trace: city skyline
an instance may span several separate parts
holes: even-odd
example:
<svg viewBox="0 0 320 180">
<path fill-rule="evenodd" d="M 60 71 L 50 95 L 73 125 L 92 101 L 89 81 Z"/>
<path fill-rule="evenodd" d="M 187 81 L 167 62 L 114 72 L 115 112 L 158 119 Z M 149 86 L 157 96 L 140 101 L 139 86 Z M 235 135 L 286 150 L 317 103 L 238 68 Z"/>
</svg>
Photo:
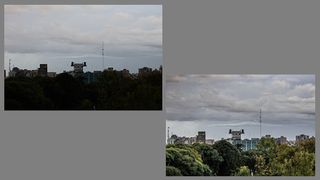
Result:
<svg viewBox="0 0 320 180">
<path fill-rule="evenodd" d="M 87 62 L 87 71 L 101 70 L 110 67 L 118 70 L 127 69 L 131 72 L 136 73 L 139 68 L 145 67 L 158 68 L 163 64 L 162 59 L 162 9 L 161 5 L 5 5 L 4 12 L 5 10 L 5 68 L 8 73 L 9 69 L 9 59 L 12 59 L 12 66 L 24 69 L 36 69 L 39 64 L 49 64 L 48 71 L 60 72 L 72 70 L 70 66 L 71 62 Z M 102 47 L 104 50 L 104 64 L 102 61 Z"/>
<path fill-rule="evenodd" d="M 228 133 L 229 129 L 245 129 L 245 134 L 242 135 L 243 139 L 248 138 L 260 138 L 260 134 L 259 111 L 262 110 L 262 125 L 261 136 L 269 134 L 274 137 L 286 136 L 289 140 L 294 140 L 296 135 L 303 134 L 311 136 L 315 136 L 315 75 L 305 75 L 220 75 L 209 74 L 207 75 L 195 74 L 193 75 L 179 75 L 167 76 L 166 101 L 166 112 L 167 116 L 166 127 L 170 127 L 170 131 L 174 134 L 190 137 L 197 133 L 197 131 L 207 131 L 207 138 L 212 138 L 218 140 L 229 137 Z"/>
<path fill-rule="evenodd" d="M 198 130 L 194 135 L 190 136 L 186 136 L 182 134 L 177 134 L 174 132 L 169 131 L 169 137 L 171 137 L 172 135 L 176 135 L 178 137 L 194 138 L 196 137 L 198 132 L 203 132 L 207 133 L 207 132 L 202 130 Z M 227 132 L 226 135 L 226 137 L 218 139 L 219 138 L 210 137 L 206 136 L 206 140 L 215 140 L 213 141 L 225 140 L 232 139 L 232 135 Z M 276 139 L 282 137 L 288 138 L 284 135 L 278 136 L 274 136 L 271 134 L 265 134 L 261 136 L 263 137 L 270 136 L 271 138 L 275 138 Z M 250 137 L 246 136 L 245 138 L 245 133 L 241 135 L 241 138 L 242 140 L 247 139 L 254 139 L 256 138 L 261 139 L 261 137 Z M 296 136 L 305 135 L 310 137 L 311 138 L 315 136 L 310 136 L 307 134 L 295 134 L 297 135 L 293 138 L 295 139 L 288 139 L 288 141 L 294 141 L 296 140 Z M 166 136 L 167 138 L 168 136 L 168 131 L 166 132 Z M 234 130 L 241 130 L 239 129 L 231 129 Z M 166 140 L 167 143 L 168 137 Z M 228 132 L 230 130 L 229 128 Z M 168 130 L 168 126 L 167 129 Z"/>
</svg>

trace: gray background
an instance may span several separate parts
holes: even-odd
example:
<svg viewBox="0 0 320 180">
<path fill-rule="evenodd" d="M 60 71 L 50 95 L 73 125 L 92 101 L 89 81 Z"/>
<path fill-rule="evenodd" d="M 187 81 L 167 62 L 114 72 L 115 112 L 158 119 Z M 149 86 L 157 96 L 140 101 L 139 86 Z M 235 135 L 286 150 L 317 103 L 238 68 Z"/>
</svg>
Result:
<svg viewBox="0 0 320 180">
<path fill-rule="evenodd" d="M 166 0 L 160 1 L 142 0 L 84 1 L 57 0 L 51 3 L 59 4 L 120 4 L 146 4 L 163 3 L 164 74 L 213 73 L 241 74 L 250 73 L 301 73 L 316 74 L 316 86 L 320 85 L 320 36 L 319 32 L 320 10 L 320 1 L 270 0 L 221 0 L 217 1 L 209 0 Z M 1 100 L 0 129 L 0 179 L 9 180 L 27 180 L 68 179 L 85 180 L 106 179 L 125 180 L 176 179 L 232 179 L 236 177 L 165 177 L 165 115 L 163 111 L 90 112 L 60 111 L 51 112 L 41 111 L 3 111 L 3 73 L 0 73 L 1 80 L 0 95 Z M 19 3 L 47 4 L 51 1 L 7 0 L 2 2 Z M 317 179 L 320 177 L 276 177 L 272 178 L 264 177 L 255 177 L 259 179 Z M 319 171 L 319 139 L 317 138 L 317 173 Z M 316 109 L 317 119 L 317 137 L 319 134 L 319 127 L 318 115 L 320 111 L 317 105 Z M 318 106 L 320 90 L 316 88 L 316 103 Z M 1 20 L 3 21 L 3 3 L 1 9 Z M 3 23 L 2 24 L 1 39 L 3 43 Z M 3 69 L 3 59 L 0 64 Z M 240 178 L 236 179 L 247 179 L 248 177 Z"/>
</svg>

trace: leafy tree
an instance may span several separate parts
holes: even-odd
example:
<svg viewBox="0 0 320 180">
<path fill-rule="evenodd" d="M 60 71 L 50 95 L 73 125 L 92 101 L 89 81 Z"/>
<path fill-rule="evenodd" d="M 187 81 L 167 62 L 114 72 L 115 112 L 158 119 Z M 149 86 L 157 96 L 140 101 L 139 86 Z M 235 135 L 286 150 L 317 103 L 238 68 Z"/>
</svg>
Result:
<svg viewBox="0 0 320 180">
<path fill-rule="evenodd" d="M 81 76 L 74 77 L 66 73 L 62 73 L 54 78 L 42 77 L 29 78 L 22 75 L 5 79 L 5 109 L 16 110 L 14 109 L 29 110 L 51 109 L 64 110 L 137 110 L 162 110 L 162 74 L 156 71 L 146 76 L 135 78 L 130 78 L 123 76 L 119 71 L 105 71 L 97 77 L 95 82 L 90 83 Z"/>
<path fill-rule="evenodd" d="M 254 175 L 263 176 L 268 176 L 272 175 L 271 168 L 269 164 L 267 164 L 265 159 L 264 156 L 260 155 L 257 155 L 256 158 L 256 165 L 255 163 L 256 174 Z"/>
<path fill-rule="evenodd" d="M 224 161 L 223 160 L 222 156 L 220 156 L 217 150 L 212 147 L 212 145 L 203 144 L 195 143 L 192 147 L 197 150 L 200 155 L 201 155 L 203 162 L 209 166 L 211 170 L 213 175 L 217 175 L 219 170 L 220 163 Z"/>
<path fill-rule="evenodd" d="M 297 144 L 299 148 L 303 151 L 306 151 L 310 153 L 315 153 L 315 138 L 311 138 L 306 140 L 305 140 Z"/>
<path fill-rule="evenodd" d="M 245 166 L 249 168 L 250 172 L 256 173 L 254 172 L 256 172 L 256 168 L 255 168 L 257 160 L 256 162 L 256 160 L 257 152 L 254 150 L 248 150 L 250 151 L 245 151 L 241 152 L 241 166 Z"/>
<path fill-rule="evenodd" d="M 166 176 L 182 176 L 181 171 L 179 169 L 172 166 L 166 166 Z"/>
<path fill-rule="evenodd" d="M 250 171 L 248 167 L 246 166 L 241 166 L 238 173 L 235 175 L 240 176 L 250 176 Z"/>
<path fill-rule="evenodd" d="M 220 140 L 213 145 L 213 148 L 217 150 L 220 155 L 222 156 L 223 160 L 224 161 L 219 164 L 219 171 L 217 174 L 217 175 L 222 176 L 228 176 L 232 175 L 236 173 L 239 167 L 240 163 L 240 153 L 238 149 L 235 146 L 224 140 Z"/>
<path fill-rule="evenodd" d="M 273 138 L 262 138 L 258 144 L 256 150 L 252 150 L 239 152 L 239 149 L 226 141 L 218 141 L 215 145 L 199 144 L 187 145 L 183 144 L 173 145 L 167 145 L 166 162 L 166 166 L 173 166 L 181 171 L 181 175 L 203 175 L 203 168 L 198 168 L 204 165 L 209 167 L 211 171 L 211 175 L 220 175 L 247 176 L 252 174 L 255 176 L 315 176 L 315 154 L 313 151 L 314 147 L 314 138 L 309 141 L 301 142 L 295 145 L 290 146 L 286 144 L 277 145 Z M 168 151 L 170 149 L 178 150 L 179 154 Z M 200 169 L 200 171 L 194 171 L 194 169 Z M 219 158 L 220 155 L 223 161 Z"/>
<path fill-rule="evenodd" d="M 294 176 L 312 176 L 314 175 L 315 167 L 315 155 L 314 153 L 310 153 L 303 148 L 299 147 L 284 145 L 279 145 L 277 148 L 277 156 L 273 161 L 271 168 L 272 168 L 273 175 Z"/>
<path fill-rule="evenodd" d="M 203 163 L 201 158 L 197 151 L 192 151 L 192 148 L 187 147 L 184 149 L 176 147 L 170 147 L 166 149 L 166 151 L 168 155 L 166 156 L 168 161 L 166 162 L 167 166 L 172 166 L 180 170 L 182 175 L 185 176 L 207 176 L 211 175 L 211 171 L 209 167 Z"/>
<path fill-rule="evenodd" d="M 256 159 L 257 162 L 255 167 L 257 171 L 257 175 L 261 175 L 266 176 L 274 175 L 272 172 L 271 167 L 273 159 L 276 157 L 276 148 L 277 146 L 275 142 L 274 138 L 268 138 L 262 137 L 258 144 L 257 145 L 257 154 L 258 152 Z"/>
<path fill-rule="evenodd" d="M 5 90 L 5 109 L 8 110 L 25 110 L 40 109 L 38 110 L 47 109 L 51 109 L 53 105 L 52 106 L 52 102 L 49 99 L 45 97 L 43 92 L 41 86 L 40 86 L 27 78 L 19 77 L 14 79 L 12 78 L 6 79 Z"/>
</svg>

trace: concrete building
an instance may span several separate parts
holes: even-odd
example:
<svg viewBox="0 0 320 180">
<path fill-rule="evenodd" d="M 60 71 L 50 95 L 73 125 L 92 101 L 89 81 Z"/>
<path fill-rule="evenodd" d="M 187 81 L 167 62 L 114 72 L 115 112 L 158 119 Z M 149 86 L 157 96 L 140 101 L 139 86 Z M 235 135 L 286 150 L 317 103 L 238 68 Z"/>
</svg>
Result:
<svg viewBox="0 0 320 180">
<path fill-rule="evenodd" d="M 196 143 L 196 137 L 189 137 L 189 144 L 193 144 Z"/>
<path fill-rule="evenodd" d="M 229 134 L 233 135 L 232 136 L 231 138 L 227 139 L 228 142 L 236 146 L 237 145 L 241 144 L 241 149 L 244 151 L 253 150 L 251 149 L 256 149 L 256 146 L 260 140 L 259 138 L 243 139 L 242 141 L 241 136 L 243 133 L 244 135 L 244 129 L 243 129 L 236 131 L 229 129 Z"/>
<path fill-rule="evenodd" d="M 55 77 L 56 77 L 56 72 L 49 72 L 48 71 L 47 76 L 52 78 Z"/>
<path fill-rule="evenodd" d="M 263 137 L 268 138 L 272 138 L 272 136 L 270 135 L 266 135 Z"/>
<path fill-rule="evenodd" d="M 83 73 L 83 68 L 87 66 L 86 63 L 86 62 L 81 63 L 77 63 L 71 62 L 71 66 L 74 67 L 73 73 L 74 71 L 75 74 L 79 74 Z"/>
<path fill-rule="evenodd" d="M 19 69 L 18 67 L 14 67 L 11 71 L 10 73 L 9 71 L 9 77 L 31 77 L 31 71 L 26 69 Z"/>
<path fill-rule="evenodd" d="M 14 67 L 9 73 L 9 77 L 29 77 L 31 78 L 39 76 L 42 77 L 54 77 L 56 76 L 56 72 L 49 72 L 47 71 L 48 67 L 47 64 L 40 64 L 40 67 L 37 69 L 36 70 L 20 69 L 18 67 Z"/>
<path fill-rule="evenodd" d="M 215 139 L 206 139 L 206 144 L 211 145 L 213 145 L 215 141 L 213 140 Z"/>
<path fill-rule="evenodd" d="M 249 139 L 245 139 L 241 141 L 242 146 L 242 150 L 245 151 L 252 150 L 257 148 L 256 146 L 258 143 L 260 139 L 258 138 L 253 138 Z"/>
<path fill-rule="evenodd" d="M 125 69 L 124 68 L 121 72 L 121 76 L 127 78 L 131 77 L 130 76 L 130 74 L 129 70 Z"/>
<path fill-rule="evenodd" d="M 38 76 L 38 70 L 31 70 L 31 77 L 35 77 Z"/>
<path fill-rule="evenodd" d="M 178 136 L 176 135 L 171 135 L 171 137 L 167 139 L 167 144 L 175 144 L 175 142 L 178 138 Z"/>
<path fill-rule="evenodd" d="M 45 77 L 47 76 L 48 68 L 47 64 L 40 64 L 40 67 L 38 69 L 38 76 Z"/>
<path fill-rule="evenodd" d="M 296 142 L 300 142 L 306 140 L 310 139 L 309 138 L 309 136 L 308 135 L 300 134 L 301 135 L 297 135 L 296 138 Z"/>
<path fill-rule="evenodd" d="M 180 137 L 174 134 L 170 136 L 167 140 L 167 144 L 188 144 L 190 145 L 196 143 L 206 143 L 205 131 L 200 131 L 197 133 L 199 134 L 194 137 L 184 137 L 186 136 Z M 214 142 L 214 140 L 213 139 L 208 141 L 209 144 L 213 144 Z"/>
<path fill-rule="evenodd" d="M 113 67 L 109 67 L 108 66 L 107 71 L 114 71 Z"/>
<path fill-rule="evenodd" d="M 177 135 L 173 135 L 167 140 L 167 144 L 188 144 L 190 145 L 195 143 L 196 142 L 196 138 L 194 137 L 188 137 L 182 136 L 184 137 L 178 137 Z"/>
<path fill-rule="evenodd" d="M 179 137 L 175 140 L 174 144 L 189 144 L 189 138 L 188 138 L 184 136 L 183 137 Z"/>
<path fill-rule="evenodd" d="M 152 68 L 146 67 L 142 67 L 144 68 L 140 68 L 138 72 L 138 77 L 144 77 L 150 75 L 152 72 Z"/>
<path fill-rule="evenodd" d="M 288 144 L 287 138 L 283 136 L 280 137 L 275 139 L 277 145 L 278 144 Z"/>
<path fill-rule="evenodd" d="M 18 74 L 20 70 L 18 67 L 14 67 L 14 69 L 13 67 L 11 71 L 9 71 L 9 77 L 15 77 L 17 73 Z"/>
<path fill-rule="evenodd" d="M 89 84 L 95 82 L 102 73 L 101 71 L 97 71 L 89 72 L 89 71 L 82 74 L 83 78 L 83 82 Z"/>
<path fill-rule="evenodd" d="M 232 136 L 231 139 L 234 140 L 241 140 L 241 135 L 244 134 L 244 130 L 242 129 L 238 131 L 235 131 L 231 129 L 229 129 L 229 134 L 233 135 Z"/>
<path fill-rule="evenodd" d="M 205 145 L 206 141 L 206 135 L 205 131 L 199 131 L 197 136 L 196 137 L 196 142 L 199 143 L 204 143 Z"/>
</svg>

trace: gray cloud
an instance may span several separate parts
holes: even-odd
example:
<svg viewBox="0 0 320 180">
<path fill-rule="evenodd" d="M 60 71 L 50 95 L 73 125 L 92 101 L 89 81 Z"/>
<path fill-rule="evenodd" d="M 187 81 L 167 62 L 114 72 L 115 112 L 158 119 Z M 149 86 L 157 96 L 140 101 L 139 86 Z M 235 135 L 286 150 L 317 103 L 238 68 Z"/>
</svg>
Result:
<svg viewBox="0 0 320 180">
<path fill-rule="evenodd" d="M 285 135 L 292 139 L 299 133 L 314 135 L 315 121 L 315 75 L 209 75 L 171 75 L 166 78 L 166 100 L 167 126 L 171 127 L 172 131 L 179 135 L 193 136 L 200 130 L 207 130 L 208 137 L 219 138 L 226 138 L 228 129 L 233 128 L 237 129 L 244 128 L 247 133 L 246 137 L 259 137 L 259 110 L 262 109 L 262 134 L 268 134 L 269 133 L 275 136 Z"/>
<path fill-rule="evenodd" d="M 245 116 L 258 113 L 261 106 L 263 113 L 270 113 L 277 114 L 290 113 L 286 116 L 281 116 L 281 118 L 290 118 L 299 114 L 315 115 L 315 88 L 314 84 L 301 82 L 301 84 L 292 83 L 301 81 L 290 81 L 285 77 L 282 79 L 276 76 L 268 76 L 250 75 L 246 76 L 232 75 L 190 75 L 184 76 L 180 75 L 178 76 L 171 76 L 167 78 L 167 88 L 166 103 L 168 116 L 168 120 L 176 120 L 184 121 L 189 120 L 194 121 L 204 119 L 218 121 L 215 117 L 219 117 L 222 121 L 232 114 L 242 114 Z M 314 75 L 305 75 L 308 77 L 314 81 Z M 277 124 L 277 121 L 272 122 Z M 296 76 L 298 78 L 303 76 Z M 240 122 L 242 120 L 238 118 Z"/>
<path fill-rule="evenodd" d="M 44 62 L 52 57 L 85 56 L 91 56 L 101 55 L 101 45 L 104 40 L 105 49 L 105 54 L 110 57 L 123 57 L 127 59 L 137 60 L 142 59 L 150 61 L 140 65 L 140 67 L 152 64 L 152 60 L 155 67 L 159 67 L 159 61 L 162 57 L 162 13 L 160 5 L 5 5 L 5 63 L 7 67 L 9 57 L 19 64 L 26 64 L 21 61 L 35 61 L 27 58 L 21 59 L 16 58 L 23 56 L 27 57 L 31 54 L 35 56 L 38 60 L 45 57 Z"/>
</svg>

